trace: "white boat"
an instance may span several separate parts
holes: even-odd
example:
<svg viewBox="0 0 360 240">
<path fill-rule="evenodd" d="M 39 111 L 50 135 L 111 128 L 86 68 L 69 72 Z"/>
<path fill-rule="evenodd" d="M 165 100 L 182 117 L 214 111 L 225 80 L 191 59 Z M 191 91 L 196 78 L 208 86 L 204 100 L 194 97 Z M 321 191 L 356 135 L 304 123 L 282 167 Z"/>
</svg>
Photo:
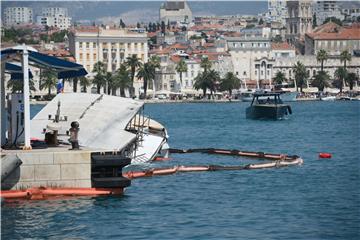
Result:
<svg viewBox="0 0 360 240">
<path fill-rule="evenodd" d="M 106 95 L 102 94 L 76 93 L 60 93 L 42 109 L 31 121 L 31 138 L 41 140 L 45 140 L 45 133 L 56 131 L 59 143 L 68 144 L 70 124 L 74 121 L 78 122 L 80 126 L 78 137 L 80 147 L 85 148 L 94 149 L 100 151 L 109 151 L 120 152 L 129 157 L 135 162 L 141 158 L 142 162 L 152 161 L 161 150 L 167 141 L 167 136 L 165 128 L 161 125 L 163 134 L 154 130 L 157 122 L 148 118 L 142 116 L 143 107 L 144 103 L 132 99 Z M 152 129 L 150 123 L 155 126 Z"/>
<path fill-rule="evenodd" d="M 325 97 L 320 97 L 320 100 L 323 101 L 335 101 L 336 99 L 336 97 L 334 96 L 329 96 Z"/>
</svg>

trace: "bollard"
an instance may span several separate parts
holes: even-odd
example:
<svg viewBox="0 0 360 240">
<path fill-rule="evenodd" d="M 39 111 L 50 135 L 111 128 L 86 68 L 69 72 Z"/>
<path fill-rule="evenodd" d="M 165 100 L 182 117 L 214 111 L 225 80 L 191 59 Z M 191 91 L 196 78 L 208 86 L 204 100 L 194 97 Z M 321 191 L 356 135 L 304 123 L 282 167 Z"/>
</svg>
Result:
<svg viewBox="0 0 360 240">
<path fill-rule="evenodd" d="M 70 138 L 69 140 L 72 146 L 72 150 L 78 150 L 79 148 L 78 137 L 79 127 L 79 123 L 77 121 L 73 121 L 71 124 L 71 128 L 69 130 L 70 134 Z"/>
</svg>

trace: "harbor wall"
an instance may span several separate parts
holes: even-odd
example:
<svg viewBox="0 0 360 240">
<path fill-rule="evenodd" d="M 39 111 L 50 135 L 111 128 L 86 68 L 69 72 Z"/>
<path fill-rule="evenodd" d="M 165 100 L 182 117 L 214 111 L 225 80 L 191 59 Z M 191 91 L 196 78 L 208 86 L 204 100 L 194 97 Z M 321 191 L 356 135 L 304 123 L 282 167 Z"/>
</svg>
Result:
<svg viewBox="0 0 360 240">
<path fill-rule="evenodd" d="M 62 188 L 66 187 L 73 188 L 91 188 L 91 151 L 81 151 L 72 151 L 50 152 L 24 151 L 15 154 L 23 161 L 22 165 L 18 168 L 1 183 L 2 190 L 17 190 L 26 189 L 34 187 L 57 187 Z"/>
</svg>

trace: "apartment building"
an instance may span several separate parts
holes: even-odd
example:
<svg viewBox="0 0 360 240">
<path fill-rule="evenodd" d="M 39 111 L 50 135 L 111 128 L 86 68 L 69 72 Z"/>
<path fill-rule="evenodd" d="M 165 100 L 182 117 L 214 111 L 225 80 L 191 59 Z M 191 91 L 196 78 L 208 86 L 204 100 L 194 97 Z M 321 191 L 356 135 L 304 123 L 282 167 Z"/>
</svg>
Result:
<svg viewBox="0 0 360 240">
<path fill-rule="evenodd" d="M 33 12 L 32 8 L 24 7 L 9 7 L 5 9 L 3 14 L 4 14 L 3 20 L 5 26 L 11 26 L 25 24 L 33 23 Z"/>
<path fill-rule="evenodd" d="M 42 11 L 42 15 L 38 16 L 37 17 L 37 24 L 50 27 L 56 27 L 62 30 L 69 29 L 71 26 L 71 17 L 68 16 L 68 9 L 66 8 L 53 7 L 49 8 L 43 8 Z"/>
</svg>

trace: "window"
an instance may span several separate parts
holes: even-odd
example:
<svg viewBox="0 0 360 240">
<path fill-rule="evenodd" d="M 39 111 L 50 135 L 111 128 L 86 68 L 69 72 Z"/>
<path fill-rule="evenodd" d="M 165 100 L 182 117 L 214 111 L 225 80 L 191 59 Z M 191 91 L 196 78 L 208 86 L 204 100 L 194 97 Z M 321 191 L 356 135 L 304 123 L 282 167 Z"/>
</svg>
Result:
<svg viewBox="0 0 360 240">
<path fill-rule="evenodd" d="M 90 43 L 88 42 L 86 42 L 86 48 L 89 49 L 90 45 Z"/>
<path fill-rule="evenodd" d="M 245 77 L 247 75 L 246 71 L 244 71 L 243 74 Z"/>
<path fill-rule="evenodd" d="M 262 71 L 261 69 L 260 75 L 264 75 L 263 69 Z"/>
<path fill-rule="evenodd" d="M 270 71 L 268 69 L 267 71 L 267 75 L 270 75 Z"/>
<path fill-rule="evenodd" d="M 88 52 L 86 55 L 86 60 L 89 61 L 90 59 L 90 54 Z"/>
<path fill-rule="evenodd" d="M 164 90 L 165 90 L 169 89 L 167 87 L 167 85 L 168 84 L 164 83 Z"/>
<path fill-rule="evenodd" d="M 97 58 L 97 56 L 95 52 L 93 55 L 93 59 L 96 60 Z"/>
<path fill-rule="evenodd" d="M 79 48 L 82 48 L 82 44 L 84 43 L 80 42 L 79 43 Z"/>
<path fill-rule="evenodd" d="M 81 62 L 83 58 L 83 54 L 81 52 L 79 55 L 79 59 Z"/>
<path fill-rule="evenodd" d="M 236 75 L 239 75 L 239 73 L 240 72 L 236 71 Z"/>
</svg>

